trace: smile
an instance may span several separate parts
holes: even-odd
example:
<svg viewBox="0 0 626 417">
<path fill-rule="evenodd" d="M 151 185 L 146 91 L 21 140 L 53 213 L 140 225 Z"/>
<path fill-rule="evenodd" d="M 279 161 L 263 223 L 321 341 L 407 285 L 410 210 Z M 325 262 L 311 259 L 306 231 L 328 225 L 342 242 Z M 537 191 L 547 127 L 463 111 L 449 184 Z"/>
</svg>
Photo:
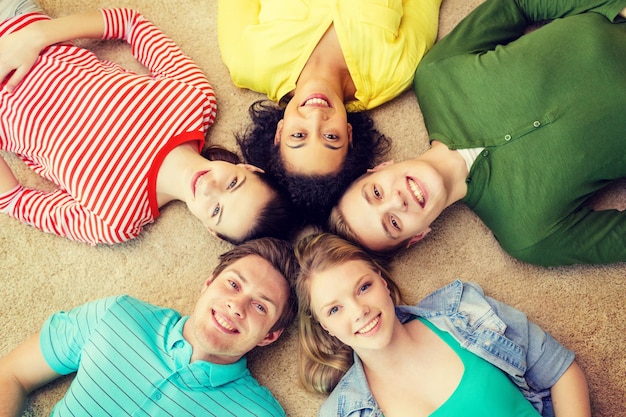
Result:
<svg viewBox="0 0 626 417">
<path fill-rule="evenodd" d="M 424 208 L 425 204 L 425 194 L 421 187 L 420 187 L 416 181 L 411 178 L 407 178 L 407 184 L 410 191 L 415 201 L 423 208 Z"/>
<path fill-rule="evenodd" d="M 199 183 L 200 183 L 201 178 L 210 171 L 198 171 L 192 178 L 191 183 L 192 193 L 195 198 L 197 188 Z"/>
<path fill-rule="evenodd" d="M 378 324 L 380 321 L 380 314 L 374 318 L 371 322 L 361 329 L 356 332 L 359 334 L 365 334 L 369 332 L 375 328 Z"/>
<path fill-rule="evenodd" d="M 326 96 L 319 94 L 314 94 L 316 95 L 309 96 L 301 105 L 301 107 L 308 106 L 315 107 L 319 107 L 332 108 L 332 106 L 330 102 Z"/>
<path fill-rule="evenodd" d="M 226 331 L 232 333 L 238 333 L 238 330 L 231 325 L 226 319 L 217 313 L 218 312 L 213 311 L 213 316 L 216 322 Z"/>
</svg>

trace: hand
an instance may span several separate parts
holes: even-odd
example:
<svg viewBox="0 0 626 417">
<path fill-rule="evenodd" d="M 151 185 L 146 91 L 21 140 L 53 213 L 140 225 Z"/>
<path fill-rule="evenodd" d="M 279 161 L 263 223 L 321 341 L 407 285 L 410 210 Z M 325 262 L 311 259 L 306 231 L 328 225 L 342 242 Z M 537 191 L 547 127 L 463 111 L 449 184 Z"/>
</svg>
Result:
<svg viewBox="0 0 626 417">
<path fill-rule="evenodd" d="M 1 37 L 0 38 L 0 82 L 6 81 L 5 87 L 10 93 L 21 82 L 24 77 L 30 70 L 37 60 L 41 51 L 45 45 L 41 44 L 41 38 L 37 30 L 36 22 L 20 30 Z"/>
</svg>

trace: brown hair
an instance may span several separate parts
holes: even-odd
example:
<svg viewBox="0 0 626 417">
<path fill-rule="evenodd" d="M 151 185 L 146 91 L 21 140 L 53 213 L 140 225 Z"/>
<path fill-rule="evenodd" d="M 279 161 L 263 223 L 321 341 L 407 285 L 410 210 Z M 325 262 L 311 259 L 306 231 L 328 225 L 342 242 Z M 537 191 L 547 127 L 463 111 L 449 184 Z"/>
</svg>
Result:
<svg viewBox="0 0 626 417">
<path fill-rule="evenodd" d="M 269 332 L 287 328 L 294 321 L 297 311 L 297 299 L 295 294 L 294 283 L 299 268 L 295 258 L 292 246 L 286 241 L 270 237 L 266 237 L 248 241 L 233 248 L 219 257 L 220 262 L 215 268 L 213 272 L 213 277 L 217 276 L 236 261 L 250 255 L 256 255 L 264 259 L 285 277 L 289 288 L 287 301 L 282 311 L 281 315 Z"/>
<path fill-rule="evenodd" d="M 298 322 L 299 332 L 298 367 L 299 379 L 304 388 L 313 392 L 327 394 L 331 392 L 353 363 L 353 349 L 326 332 L 311 312 L 310 301 L 309 279 L 316 273 L 349 261 L 358 260 L 365 262 L 375 271 L 379 271 L 382 277 L 387 283 L 394 304 L 402 303 L 400 291 L 385 268 L 361 248 L 333 234 L 327 233 L 320 233 L 307 236 L 296 245 L 296 257 L 300 265 L 300 270 L 296 282 L 296 293 L 298 297 Z"/>
</svg>

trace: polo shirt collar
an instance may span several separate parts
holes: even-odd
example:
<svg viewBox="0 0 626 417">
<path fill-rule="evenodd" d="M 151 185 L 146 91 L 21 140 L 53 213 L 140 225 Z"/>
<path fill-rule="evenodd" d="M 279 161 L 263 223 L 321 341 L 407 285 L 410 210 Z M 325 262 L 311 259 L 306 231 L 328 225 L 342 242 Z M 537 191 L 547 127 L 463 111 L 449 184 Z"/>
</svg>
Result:
<svg viewBox="0 0 626 417">
<path fill-rule="evenodd" d="M 172 358 L 179 374 L 186 384 L 192 387 L 216 387 L 227 384 L 236 380 L 250 375 L 247 365 L 247 360 L 244 356 L 236 362 L 231 364 L 223 365 L 200 360 L 190 363 L 192 351 L 192 347 L 190 343 L 184 339 L 183 334 L 184 323 L 188 320 L 189 316 L 185 316 L 176 323 L 166 337 L 166 346 L 167 352 Z"/>
</svg>

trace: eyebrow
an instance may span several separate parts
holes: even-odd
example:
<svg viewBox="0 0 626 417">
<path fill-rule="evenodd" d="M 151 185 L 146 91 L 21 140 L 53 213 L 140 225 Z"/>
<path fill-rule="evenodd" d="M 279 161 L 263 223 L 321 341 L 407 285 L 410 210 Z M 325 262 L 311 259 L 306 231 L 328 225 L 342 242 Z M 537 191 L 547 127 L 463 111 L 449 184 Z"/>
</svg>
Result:
<svg viewBox="0 0 626 417">
<path fill-rule="evenodd" d="M 234 191 L 238 189 L 246 182 L 247 176 L 244 176 L 242 180 L 238 182 L 236 186 L 230 191 Z M 219 225 L 221 221 L 224 210 L 224 209 L 223 205 L 218 215 L 218 218 L 215 224 L 215 226 Z"/>
<path fill-rule="evenodd" d="M 330 306 L 332 306 L 338 303 L 339 303 L 340 300 L 336 299 L 334 299 L 330 301 L 325 303 L 325 304 L 320 306 L 319 309 L 320 313 Z M 353 290 L 363 285 L 363 281 L 365 281 L 369 275 L 370 274 L 364 274 L 357 280 L 356 285 L 353 286 Z"/>
<path fill-rule="evenodd" d="M 344 145 L 336 146 L 326 143 L 323 146 L 329 149 L 334 150 L 338 150 L 344 147 Z M 286 144 L 286 146 L 292 149 L 298 149 L 303 147 L 307 144 L 303 143 L 299 143 L 301 144 L 293 145 Z"/>
<path fill-rule="evenodd" d="M 266 301 L 271 304 L 273 305 L 274 309 L 278 310 L 278 306 L 277 306 L 276 302 L 263 293 L 259 293 L 259 298 Z M 237 270 L 233 269 L 232 271 L 239 279 L 244 284 L 248 285 L 249 281 Z"/>
<path fill-rule="evenodd" d="M 385 234 L 389 239 L 396 240 L 398 239 L 398 237 L 393 235 L 389 229 L 389 227 L 383 219 L 381 219 L 381 225 L 383 229 Z M 362 186 L 361 190 L 361 194 L 362 196 L 366 201 L 368 205 L 372 205 L 371 199 L 367 192 L 367 188 L 368 184 L 366 183 Z"/>
</svg>

